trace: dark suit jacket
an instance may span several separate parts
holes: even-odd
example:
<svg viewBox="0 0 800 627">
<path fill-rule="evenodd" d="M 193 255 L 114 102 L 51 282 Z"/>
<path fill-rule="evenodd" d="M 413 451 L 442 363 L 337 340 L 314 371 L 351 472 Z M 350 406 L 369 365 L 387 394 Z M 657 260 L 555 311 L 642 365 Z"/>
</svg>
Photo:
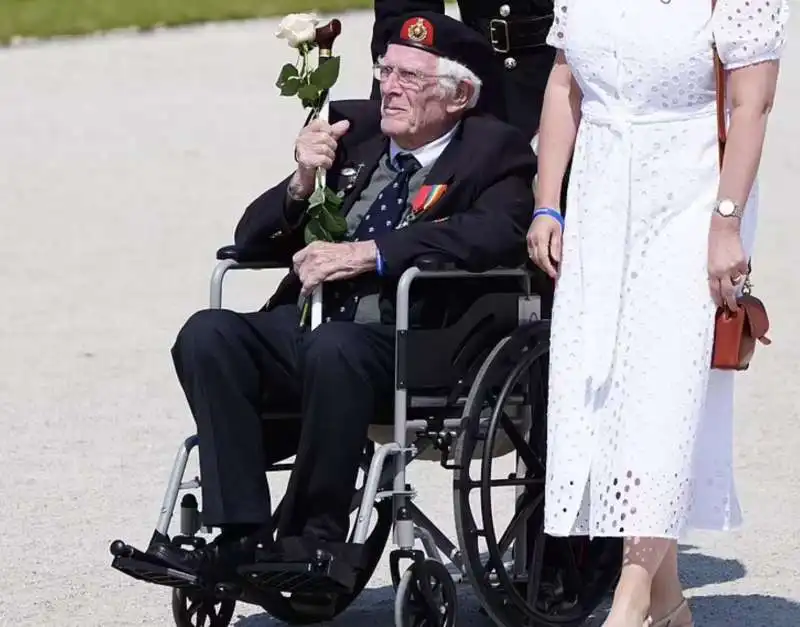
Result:
<svg viewBox="0 0 800 627">
<path fill-rule="evenodd" d="M 528 141 L 516 128 L 488 116 L 468 115 L 427 176 L 425 184 L 447 184 L 447 191 L 428 211 L 408 226 L 377 237 L 376 243 L 385 261 L 384 277 L 369 279 L 380 283 L 385 300 L 393 302 L 397 279 L 420 255 L 440 254 L 455 262 L 461 269 L 483 271 L 499 266 L 518 266 L 526 262 L 526 235 L 533 209 L 532 181 L 536 170 L 536 160 Z M 360 173 L 345 196 L 342 211 L 346 214 L 367 184 L 381 157 L 388 148 L 388 139 L 381 133 L 379 105 L 370 99 L 332 102 L 329 120 L 333 123 L 341 119 L 349 119 L 352 125 L 339 143 L 334 163 L 327 176 L 328 185 L 335 190 L 344 189 L 348 181 L 341 171 L 360 165 Z M 237 247 L 253 251 L 264 251 L 263 256 L 289 261 L 292 254 L 304 246 L 303 237 L 305 202 L 298 207 L 286 204 L 287 185 L 291 176 L 254 200 L 246 210 L 234 233 Z M 456 307 L 456 301 L 474 298 L 464 283 L 460 282 L 443 295 L 439 289 L 421 287 L 415 297 L 417 310 L 413 317 L 434 323 Z M 297 300 L 300 285 L 296 276 L 290 272 L 268 304 L 268 308 Z M 385 322 L 393 322 L 392 311 L 385 311 Z"/>
<path fill-rule="evenodd" d="M 511 9 L 507 18 L 513 33 L 517 19 L 524 22 L 528 45 L 534 41 L 542 43 L 523 49 L 513 49 L 507 53 L 497 52 L 496 76 L 491 77 L 485 93 L 488 100 L 485 104 L 486 110 L 521 129 L 530 140 L 538 129 L 545 87 L 555 56 L 555 50 L 543 44 L 553 20 L 553 0 L 458 0 L 459 11 L 463 22 L 490 40 L 489 23 L 491 19 L 502 19 L 499 8 L 505 4 Z M 375 0 L 375 20 L 371 44 L 373 62 L 384 53 L 391 25 L 396 18 L 410 12 L 426 10 L 445 13 L 444 0 Z M 373 80 L 371 98 L 380 99 L 378 82 Z"/>
</svg>

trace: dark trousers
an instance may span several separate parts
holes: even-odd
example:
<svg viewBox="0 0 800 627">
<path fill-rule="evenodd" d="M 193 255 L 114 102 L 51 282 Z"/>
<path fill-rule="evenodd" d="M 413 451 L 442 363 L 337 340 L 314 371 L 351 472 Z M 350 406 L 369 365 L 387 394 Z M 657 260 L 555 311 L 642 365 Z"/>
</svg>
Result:
<svg viewBox="0 0 800 627">
<path fill-rule="evenodd" d="M 297 454 L 282 511 L 280 534 L 338 543 L 347 539 L 351 501 L 369 426 L 377 414 L 390 410 L 393 398 L 394 334 L 393 327 L 330 321 L 311 331 L 300 328 L 297 307 L 284 305 L 273 310 L 241 314 L 227 310 L 202 310 L 193 315 L 180 331 L 172 351 L 176 371 L 197 425 L 202 482 L 204 523 L 211 527 L 238 524 L 273 525 L 269 492 L 265 472 L 269 466 Z M 266 394 L 268 404 L 290 405 L 302 411 L 302 420 L 262 420 Z"/>
</svg>

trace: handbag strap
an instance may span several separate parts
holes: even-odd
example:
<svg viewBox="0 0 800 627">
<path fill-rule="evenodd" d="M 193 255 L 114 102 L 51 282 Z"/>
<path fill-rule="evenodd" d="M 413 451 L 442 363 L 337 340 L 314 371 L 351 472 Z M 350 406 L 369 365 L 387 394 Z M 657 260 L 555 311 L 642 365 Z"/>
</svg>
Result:
<svg viewBox="0 0 800 627">
<path fill-rule="evenodd" d="M 712 47 L 716 85 L 717 126 L 719 153 L 719 166 L 722 167 L 722 165 L 727 137 L 727 127 L 725 114 L 726 106 L 726 84 L 724 71 L 715 41 L 712 35 Z M 712 13 L 712 17 L 717 4 L 717 0 L 711 0 Z"/>
<path fill-rule="evenodd" d="M 726 91 L 726 80 L 723 66 L 717 49 L 716 42 L 712 37 L 712 48 L 716 88 L 717 127 L 719 158 L 719 166 L 721 171 L 727 138 L 727 125 L 725 112 L 727 104 Z M 749 293 L 751 288 L 749 278 L 752 271 L 752 260 L 748 258 L 748 268 L 744 287 L 745 293 Z M 717 4 L 717 0 L 711 0 L 712 14 L 712 19 Z"/>
</svg>

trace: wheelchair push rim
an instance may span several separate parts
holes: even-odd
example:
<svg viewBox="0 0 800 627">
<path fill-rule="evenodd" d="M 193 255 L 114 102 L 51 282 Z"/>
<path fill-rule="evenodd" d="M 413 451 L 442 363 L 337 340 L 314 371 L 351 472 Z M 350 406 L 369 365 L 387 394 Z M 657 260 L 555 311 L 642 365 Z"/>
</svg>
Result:
<svg viewBox="0 0 800 627">
<path fill-rule="evenodd" d="M 539 322 L 521 328 L 502 342 L 488 357 L 475 381 L 464 409 L 464 422 L 455 449 L 454 499 L 457 535 L 464 555 L 466 575 L 485 610 L 496 623 L 508 627 L 526 624 L 573 626 L 582 624 L 592 613 L 617 579 L 621 546 L 617 540 L 577 538 L 552 538 L 544 534 L 544 489 L 545 485 L 547 360 L 549 348 L 549 323 Z M 502 433 L 512 443 L 516 459 L 524 464 L 524 477 L 513 474 L 506 479 L 492 479 L 496 439 Z M 498 535 L 493 515 L 493 487 L 513 487 L 517 489 L 514 514 L 507 528 Z M 530 409 L 528 434 L 521 433 L 509 418 L 507 411 L 512 394 L 523 399 L 520 407 Z M 478 446 L 484 446 L 478 479 L 470 476 L 470 462 Z M 470 502 L 470 493 L 478 489 L 481 512 L 476 515 Z M 484 539 L 488 556 L 481 555 L 480 538 Z M 505 560 L 509 553 L 515 563 L 509 567 Z M 488 410 L 492 412 L 488 420 L 482 417 Z"/>
</svg>

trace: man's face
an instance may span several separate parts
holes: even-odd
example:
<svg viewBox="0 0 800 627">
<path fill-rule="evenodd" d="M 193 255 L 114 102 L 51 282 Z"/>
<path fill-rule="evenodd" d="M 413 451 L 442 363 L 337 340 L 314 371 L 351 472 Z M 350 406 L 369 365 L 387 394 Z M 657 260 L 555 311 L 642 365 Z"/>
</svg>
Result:
<svg viewBox="0 0 800 627">
<path fill-rule="evenodd" d="M 437 88 L 437 56 L 429 52 L 406 46 L 391 44 L 388 48 L 386 54 L 379 63 L 382 68 L 381 86 L 382 102 L 382 132 L 400 142 L 413 144 L 430 141 L 429 135 L 438 133 L 459 106 L 444 98 L 441 90 Z"/>
</svg>

